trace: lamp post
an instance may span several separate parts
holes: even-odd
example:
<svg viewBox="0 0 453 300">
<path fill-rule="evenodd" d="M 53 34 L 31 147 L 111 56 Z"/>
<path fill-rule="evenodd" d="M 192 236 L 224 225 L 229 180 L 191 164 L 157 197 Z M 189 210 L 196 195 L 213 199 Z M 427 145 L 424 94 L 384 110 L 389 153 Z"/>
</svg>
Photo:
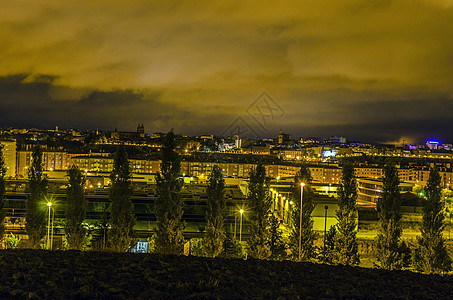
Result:
<svg viewBox="0 0 453 300">
<path fill-rule="evenodd" d="M 51 230 L 50 248 L 51 251 L 53 247 L 53 232 L 55 216 L 55 209 L 52 209 L 52 215 Z"/>
<path fill-rule="evenodd" d="M 234 225 L 234 236 L 235 240 L 237 235 L 236 234 L 237 229 L 236 231 L 237 227 L 237 216 L 235 212 L 234 214 L 234 222 L 235 220 Z"/>
<path fill-rule="evenodd" d="M 277 192 L 274 190 L 272 190 L 272 194 L 273 210 L 273 214 L 275 214 L 276 207 L 277 197 Z"/>
<path fill-rule="evenodd" d="M 240 243 L 242 240 L 242 224 L 243 212 L 244 212 L 241 208 L 240 213 Z"/>
<path fill-rule="evenodd" d="M 302 224 L 302 214 L 303 206 L 302 208 L 303 200 L 303 189 L 305 185 L 304 183 L 301 183 L 301 194 L 300 211 L 300 219 L 299 236 L 299 262 L 301 259 L 301 246 Z"/>
<path fill-rule="evenodd" d="M 325 258 L 326 244 L 326 235 L 327 219 L 327 214 L 328 206 L 326 205 L 324 206 L 325 212 L 325 219 L 324 234 L 324 256 Z"/>
<path fill-rule="evenodd" d="M 47 239 L 47 249 L 50 249 L 50 234 L 51 218 L 51 208 L 52 204 L 51 202 L 47 202 L 48 210 L 48 222 Z"/>
<path fill-rule="evenodd" d="M 282 201 L 283 205 L 283 222 L 285 222 L 285 215 L 287 215 L 288 207 L 288 200 L 286 200 L 286 197 L 283 197 L 282 199 L 283 203 Z"/>
</svg>

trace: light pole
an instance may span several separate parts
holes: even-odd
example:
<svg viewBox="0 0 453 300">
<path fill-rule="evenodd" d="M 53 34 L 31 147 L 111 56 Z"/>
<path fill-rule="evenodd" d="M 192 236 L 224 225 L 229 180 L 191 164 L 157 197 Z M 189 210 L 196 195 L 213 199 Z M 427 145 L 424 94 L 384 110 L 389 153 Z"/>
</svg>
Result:
<svg viewBox="0 0 453 300">
<path fill-rule="evenodd" d="M 53 231 L 54 225 L 55 213 L 55 209 L 52 209 L 52 215 L 51 230 L 50 250 L 52 250 L 53 246 Z"/>
<path fill-rule="evenodd" d="M 244 212 L 241 208 L 240 213 L 240 243 L 242 240 L 242 226 L 243 212 Z"/>
<path fill-rule="evenodd" d="M 287 202 L 286 197 L 283 197 L 282 199 L 283 203 L 282 201 L 283 205 L 283 222 L 285 222 L 285 215 L 287 215 L 288 205 L 288 200 Z"/>
<path fill-rule="evenodd" d="M 275 214 L 276 206 L 277 198 L 276 194 L 278 193 L 274 190 L 272 190 L 272 194 L 273 210 L 273 214 Z"/>
<path fill-rule="evenodd" d="M 324 257 L 325 259 L 326 243 L 326 235 L 327 219 L 327 214 L 328 206 L 326 205 L 324 206 L 325 212 L 325 219 L 324 234 Z"/>
<path fill-rule="evenodd" d="M 300 219 L 299 236 L 299 262 L 301 259 L 301 244 L 302 226 L 302 215 L 303 205 L 302 207 L 303 201 L 303 189 L 305 185 L 304 183 L 301 183 L 301 194 L 300 211 Z"/>
<path fill-rule="evenodd" d="M 50 234 L 51 218 L 51 208 L 52 204 L 51 202 L 47 202 L 48 210 L 48 222 L 47 239 L 47 249 L 50 249 Z"/>
<path fill-rule="evenodd" d="M 234 215 L 234 222 L 235 220 L 234 225 L 234 237 L 236 240 L 237 223 L 237 216 L 235 212 Z"/>
</svg>

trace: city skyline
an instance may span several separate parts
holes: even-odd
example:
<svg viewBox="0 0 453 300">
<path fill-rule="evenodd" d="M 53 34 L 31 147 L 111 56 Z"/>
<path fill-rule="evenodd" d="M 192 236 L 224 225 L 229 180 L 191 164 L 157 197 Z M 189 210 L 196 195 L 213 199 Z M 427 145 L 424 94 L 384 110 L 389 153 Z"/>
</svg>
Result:
<svg viewBox="0 0 453 300">
<path fill-rule="evenodd" d="M 453 88 L 453 40 L 453 3 L 449 1 L 404 1 L 366 2 L 353 0 L 346 2 L 331 1 L 278 3 L 217 1 L 213 3 L 176 1 L 157 3 L 146 1 L 95 2 L 81 1 L 71 4 L 55 1 L 34 3 L 16 1 L 4 4 L 0 16 L 0 37 L 3 46 L 0 50 L 0 126 L 95 129 L 132 131 L 141 122 L 149 132 L 174 130 L 187 136 L 208 133 L 219 135 L 226 132 L 239 119 L 260 137 L 275 137 L 279 130 L 298 136 L 343 136 L 350 140 L 381 143 L 392 142 L 422 143 L 432 137 L 451 144 L 453 135 L 450 131 Z M 279 108 L 274 117 L 272 110 L 252 111 L 264 91 Z"/>
</svg>

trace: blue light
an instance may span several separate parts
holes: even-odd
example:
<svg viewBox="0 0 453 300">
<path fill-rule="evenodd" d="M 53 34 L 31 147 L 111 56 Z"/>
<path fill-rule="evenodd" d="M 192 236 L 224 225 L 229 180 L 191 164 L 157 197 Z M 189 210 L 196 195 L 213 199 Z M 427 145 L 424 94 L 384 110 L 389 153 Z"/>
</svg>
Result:
<svg viewBox="0 0 453 300">
<path fill-rule="evenodd" d="M 441 143 L 437 140 L 428 140 L 427 143 L 429 144 L 433 144 L 438 145 Z"/>
</svg>

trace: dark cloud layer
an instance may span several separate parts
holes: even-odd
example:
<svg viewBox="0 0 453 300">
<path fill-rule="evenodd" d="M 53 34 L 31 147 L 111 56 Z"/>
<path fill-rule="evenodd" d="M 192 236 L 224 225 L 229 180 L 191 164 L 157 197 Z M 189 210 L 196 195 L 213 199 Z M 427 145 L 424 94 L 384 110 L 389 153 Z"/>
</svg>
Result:
<svg viewBox="0 0 453 300">
<path fill-rule="evenodd" d="M 283 117 L 273 119 L 259 135 L 275 136 L 281 128 L 295 136 L 337 135 L 377 142 L 396 141 L 405 138 L 420 142 L 432 136 L 439 136 L 446 142 L 453 142 L 450 126 L 453 89 L 453 4 L 451 0 L 379 1 L 347 0 L 291 1 L 188 1 L 170 0 L 161 2 L 144 0 L 112 1 L 82 1 L 70 2 L 51 0 L 33 2 L 19 0 L 4 2 L 0 11 L 0 90 L 0 123 L 6 125 L 53 126 L 133 130 L 138 122 L 144 122 L 148 131 L 164 131 L 172 128 L 185 134 L 221 133 L 238 117 L 247 115 L 247 109 L 264 90 L 286 111 Z"/>
<path fill-rule="evenodd" d="M 92 91 L 80 99 L 74 100 L 51 99 L 50 93 L 52 86 L 51 81 L 31 82 L 22 82 L 28 77 L 23 75 L 13 76 L 0 78 L 0 118 L 2 126 L 32 126 L 52 128 L 56 126 L 63 128 L 99 129 L 110 130 L 117 128 L 121 130 L 132 130 L 140 123 L 145 123 L 148 128 L 167 129 L 162 124 L 172 123 L 174 120 L 183 119 L 188 113 L 179 109 L 173 105 L 159 102 L 159 92 L 144 94 L 128 90 L 118 91 Z M 65 90 L 64 86 L 59 89 Z"/>
</svg>

